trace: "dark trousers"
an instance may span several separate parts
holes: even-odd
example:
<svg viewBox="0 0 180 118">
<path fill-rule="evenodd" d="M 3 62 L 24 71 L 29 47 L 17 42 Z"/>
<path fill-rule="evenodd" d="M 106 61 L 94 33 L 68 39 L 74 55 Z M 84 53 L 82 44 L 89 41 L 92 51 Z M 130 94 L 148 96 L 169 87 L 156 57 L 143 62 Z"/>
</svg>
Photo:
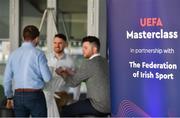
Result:
<svg viewBox="0 0 180 118">
<path fill-rule="evenodd" d="M 35 92 L 15 92 L 14 100 L 14 104 L 15 116 L 18 117 L 30 117 L 28 116 L 37 117 L 47 117 L 47 110 L 45 97 L 43 92 L 42 91 L 39 91 Z"/>
<path fill-rule="evenodd" d="M 71 117 L 76 116 L 76 117 L 80 116 L 78 117 L 87 116 L 96 116 L 101 117 L 109 115 L 105 113 L 102 113 L 93 108 L 93 107 L 90 102 L 89 99 L 84 99 L 86 100 L 82 100 L 75 103 L 71 104 L 67 106 L 62 107 L 61 111 L 60 116 L 65 117 Z"/>
</svg>

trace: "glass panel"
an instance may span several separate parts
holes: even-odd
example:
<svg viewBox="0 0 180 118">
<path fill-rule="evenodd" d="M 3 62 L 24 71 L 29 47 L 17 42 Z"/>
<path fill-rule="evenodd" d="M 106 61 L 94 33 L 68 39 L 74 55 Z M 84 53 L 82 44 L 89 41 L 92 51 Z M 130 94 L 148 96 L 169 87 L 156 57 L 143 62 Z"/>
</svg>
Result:
<svg viewBox="0 0 180 118">
<path fill-rule="evenodd" d="M 0 0 L 0 85 L 2 85 L 3 77 L 5 68 L 5 64 L 8 58 L 9 53 L 10 49 L 9 34 L 9 0 Z M 1 86 L 0 88 L 0 95 L 2 95 L 3 91 L 1 91 Z"/>
<path fill-rule="evenodd" d="M 58 31 L 65 34 L 69 40 L 69 49 L 70 54 L 74 57 L 76 66 L 79 67 L 79 66 L 82 61 L 83 57 L 82 58 L 81 41 L 82 37 L 86 36 L 87 34 L 87 0 L 58 0 L 57 10 L 58 22 Z M 82 84 L 81 87 L 81 93 L 86 93 L 86 88 L 85 84 Z"/>
<path fill-rule="evenodd" d="M 0 0 L 0 39 L 8 39 L 9 37 L 9 0 Z"/>
<path fill-rule="evenodd" d="M 64 33 L 68 38 L 69 39 L 70 51 L 72 54 L 72 55 L 76 56 L 76 58 L 82 59 L 82 56 L 79 55 L 82 55 L 81 46 L 81 41 L 82 37 L 86 36 L 87 34 L 87 0 L 58 0 L 57 10 L 59 11 L 57 13 L 58 17 L 58 30 L 60 33 Z M 78 60 L 77 60 L 78 62 L 80 61 Z M 76 64 L 79 65 L 79 63 Z M 72 4 L 69 4 L 70 3 Z"/>
<path fill-rule="evenodd" d="M 5 65 L 7 61 L 8 57 L 10 53 L 10 41 L 0 40 L 0 85 L 2 85 L 3 78 L 5 67 Z"/>
<path fill-rule="evenodd" d="M 68 38 L 71 40 L 79 41 L 79 40 L 87 34 L 87 0 L 58 0 L 58 30 L 62 33 L 67 34 Z M 69 4 L 70 3 L 72 4 Z"/>
<path fill-rule="evenodd" d="M 20 3 L 20 26 L 21 32 L 20 36 L 22 36 L 22 33 L 25 26 L 30 25 L 34 25 L 38 27 L 39 29 L 40 24 L 44 11 L 46 8 L 47 4 L 47 0 L 21 0 Z M 45 19 L 42 29 L 42 31 L 40 33 L 40 41 L 39 46 L 42 50 L 46 51 L 47 46 L 46 35 L 46 19 Z M 20 42 L 21 44 L 22 42 L 22 38 Z"/>
</svg>

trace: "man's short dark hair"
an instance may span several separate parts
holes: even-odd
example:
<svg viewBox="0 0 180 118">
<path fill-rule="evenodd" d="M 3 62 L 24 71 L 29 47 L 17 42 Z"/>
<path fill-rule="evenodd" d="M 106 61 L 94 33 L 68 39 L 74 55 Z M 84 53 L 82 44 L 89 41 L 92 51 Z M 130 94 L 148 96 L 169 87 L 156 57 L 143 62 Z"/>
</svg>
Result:
<svg viewBox="0 0 180 118">
<path fill-rule="evenodd" d="M 23 36 L 24 40 L 33 40 L 37 37 L 38 37 L 40 33 L 37 27 L 33 25 L 29 25 L 25 27 L 23 31 Z"/>
<path fill-rule="evenodd" d="M 64 34 L 58 33 L 60 34 L 57 34 L 53 37 L 56 38 L 57 37 L 63 39 L 66 43 L 67 39 L 66 36 Z"/>
<path fill-rule="evenodd" d="M 100 50 L 100 41 L 97 37 L 93 36 L 87 36 L 82 39 L 82 44 L 85 42 L 89 42 L 93 44 L 97 47 L 98 53 Z"/>
</svg>

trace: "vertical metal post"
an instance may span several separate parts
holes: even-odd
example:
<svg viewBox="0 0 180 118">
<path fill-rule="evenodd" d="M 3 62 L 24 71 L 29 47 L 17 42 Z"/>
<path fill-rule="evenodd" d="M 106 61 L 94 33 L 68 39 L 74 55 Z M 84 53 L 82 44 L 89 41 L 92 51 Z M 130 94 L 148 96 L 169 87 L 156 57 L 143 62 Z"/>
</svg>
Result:
<svg viewBox="0 0 180 118">
<path fill-rule="evenodd" d="M 54 23 L 53 19 L 54 20 L 49 12 L 47 15 L 47 49 L 48 47 L 47 53 L 53 52 L 52 51 L 52 44 L 53 38 L 56 33 L 54 26 L 53 22 Z M 57 0 L 47 0 L 47 8 L 53 8 L 54 10 L 53 11 L 53 15 L 56 16 L 57 14 Z"/>
<path fill-rule="evenodd" d="M 92 35 L 96 36 L 100 38 L 101 45 L 101 49 L 100 52 L 102 56 L 106 57 L 107 45 L 106 47 L 107 43 L 107 39 L 106 41 L 107 35 L 106 37 L 107 32 L 106 29 L 107 31 L 106 14 L 106 0 L 88 0 L 88 30 L 87 28 L 88 35 Z"/>
<path fill-rule="evenodd" d="M 9 19 L 10 27 L 9 35 L 10 39 L 10 43 L 11 47 L 10 52 L 11 52 L 17 48 L 19 47 L 19 42 L 20 38 L 19 34 L 20 34 L 19 30 L 20 32 L 19 23 L 19 17 L 20 19 L 19 10 L 20 6 L 19 3 L 20 5 L 20 0 L 10 0 L 10 11 L 9 9 L 10 13 L 10 21 Z"/>
<path fill-rule="evenodd" d="M 107 13 L 106 0 L 100 0 L 99 3 L 99 12 L 98 16 L 99 14 L 99 20 L 98 18 L 99 22 L 98 26 L 99 24 L 99 30 L 98 28 L 99 32 L 99 37 L 101 41 L 101 48 L 100 52 L 103 57 L 106 57 L 107 55 L 107 15 L 106 15 Z"/>
<path fill-rule="evenodd" d="M 88 0 L 88 11 L 87 15 L 88 13 L 87 17 L 88 21 L 87 20 L 88 24 L 87 31 L 87 35 L 93 35 L 98 37 L 99 35 L 98 36 L 99 32 L 99 29 L 98 31 L 99 27 L 99 0 Z"/>
</svg>

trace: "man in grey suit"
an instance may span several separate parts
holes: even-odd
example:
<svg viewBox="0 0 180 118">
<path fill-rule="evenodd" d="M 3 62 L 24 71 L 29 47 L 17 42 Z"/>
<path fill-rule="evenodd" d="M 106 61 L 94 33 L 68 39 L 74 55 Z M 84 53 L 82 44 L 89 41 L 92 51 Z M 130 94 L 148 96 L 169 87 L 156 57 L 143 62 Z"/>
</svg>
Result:
<svg viewBox="0 0 180 118">
<path fill-rule="evenodd" d="M 86 59 L 83 63 L 78 71 L 73 74 L 73 73 L 70 69 L 66 68 L 66 69 L 59 67 L 56 71 L 57 74 L 63 76 L 64 79 L 68 85 L 76 87 L 77 86 L 82 82 L 85 82 L 87 87 L 87 97 L 85 100 L 81 100 L 75 103 L 68 106 L 64 106 L 61 111 L 60 115 L 63 116 L 69 116 L 67 117 L 76 116 L 85 116 L 90 115 L 102 117 L 100 116 L 106 116 L 109 112 L 110 114 L 110 93 L 108 69 L 108 63 L 106 59 L 99 55 L 100 47 L 100 42 L 98 38 L 93 36 L 86 36 L 88 37 L 84 37 L 82 41 L 82 45 L 83 55 Z"/>
</svg>

